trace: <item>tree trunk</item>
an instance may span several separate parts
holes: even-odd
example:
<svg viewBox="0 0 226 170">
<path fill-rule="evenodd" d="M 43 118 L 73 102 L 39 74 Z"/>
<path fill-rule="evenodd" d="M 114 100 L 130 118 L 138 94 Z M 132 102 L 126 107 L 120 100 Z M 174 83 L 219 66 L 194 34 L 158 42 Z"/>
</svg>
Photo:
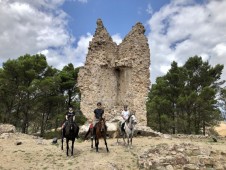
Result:
<svg viewBox="0 0 226 170">
<path fill-rule="evenodd" d="M 162 114 L 158 113 L 158 120 L 159 128 L 159 132 L 162 132 L 161 121 L 161 115 Z"/>
<path fill-rule="evenodd" d="M 28 133 L 28 115 L 27 110 L 25 113 L 24 111 L 24 116 L 22 126 L 22 133 Z"/>
<path fill-rule="evenodd" d="M 202 124 L 203 126 L 203 134 L 205 137 L 205 122 L 204 120 Z"/>
<path fill-rule="evenodd" d="M 187 128 L 188 132 L 187 130 L 188 134 L 191 134 L 191 116 L 190 112 L 187 112 L 188 116 L 188 120 L 187 118 L 188 122 L 188 126 Z"/>
<path fill-rule="evenodd" d="M 43 137 L 44 133 L 44 125 L 45 117 L 45 113 L 42 113 L 41 126 L 41 131 L 40 136 Z"/>
</svg>

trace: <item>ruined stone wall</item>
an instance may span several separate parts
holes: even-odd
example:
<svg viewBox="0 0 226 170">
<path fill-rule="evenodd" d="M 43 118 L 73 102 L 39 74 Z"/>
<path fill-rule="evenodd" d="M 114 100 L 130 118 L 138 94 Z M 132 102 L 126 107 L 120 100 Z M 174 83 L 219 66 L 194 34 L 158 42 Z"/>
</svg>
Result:
<svg viewBox="0 0 226 170">
<path fill-rule="evenodd" d="M 103 105 L 107 119 L 110 119 L 120 114 L 124 104 L 127 105 L 131 111 L 136 111 L 136 115 L 140 123 L 146 125 L 146 100 L 150 83 L 149 77 L 150 77 L 149 69 L 150 63 L 150 52 L 147 40 L 144 34 L 145 30 L 141 23 L 137 23 L 128 34 L 120 45 L 115 44 L 103 25 L 102 21 L 98 19 L 95 35 L 90 43 L 86 60 L 85 66 L 79 70 L 78 85 L 81 91 L 81 109 L 84 115 L 89 118 L 93 118 L 93 111 L 96 107 L 96 103 L 100 101 Z"/>
</svg>

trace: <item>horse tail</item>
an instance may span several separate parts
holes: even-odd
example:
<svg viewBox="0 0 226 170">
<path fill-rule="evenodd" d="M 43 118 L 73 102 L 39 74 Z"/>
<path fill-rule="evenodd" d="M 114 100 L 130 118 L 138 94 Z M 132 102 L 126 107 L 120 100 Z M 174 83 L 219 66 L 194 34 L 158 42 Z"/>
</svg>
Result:
<svg viewBox="0 0 226 170">
<path fill-rule="evenodd" d="M 91 130 L 90 126 L 86 134 L 85 135 L 84 139 L 87 139 L 87 137 L 91 131 Z"/>
</svg>

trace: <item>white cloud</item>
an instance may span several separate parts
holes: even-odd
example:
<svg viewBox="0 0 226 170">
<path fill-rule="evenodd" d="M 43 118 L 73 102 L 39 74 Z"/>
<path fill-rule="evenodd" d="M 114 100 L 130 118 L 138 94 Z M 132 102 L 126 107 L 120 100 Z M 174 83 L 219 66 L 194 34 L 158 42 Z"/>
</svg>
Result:
<svg viewBox="0 0 226 170">
<path fill-rule="evenodd" d="M 219 43 L 221 44 L 217 44 L 213 49 L 213 50 L 219 57 L 223 57 L 226 56 L 226 43 Z"/>
<path fill-rule="evenodd" d="M 148 14 L 153 14 L 153 9 L 150 3 L 149 3 L 147 8 L 146 11 Z"/>
<path fill-rule="evenodd" d="M 85 60 L 88 50 L 89 42 L 92 40 L 93 36 L 89 33 L 88 32 L 86 36 L 81 36 L 78 41 L 76 47 L 76 48 L 71 45 L 64 46 L 63 48 L 56 50 L 54 49 L 44 50 L 40 52 L 38 52 L 44 54 L 47 58 L 47 62 L 51 65 L 55 66 L 56 68 L 61 69 L 66 65 L 69 63 L 74 63 L 72 64 L 76 67 L 84 65 Z"/>
<path fill-rule="evenodd" d="M 67 0 L 65 1 L 70 1 L 74 2 L 77 1 L 81 3 L 88 3 L 88 0 Z"/>
<path fill-rule="evenodd" d="M 74 41 L 73 37 L 66 31 L 67 17 L 65 13 L 57 8 L 55 9 L 58 11 L 50 12 L 53 10 L 48 7 L 50 6 L 51 8 L 56 5 L 59 0 L 52 0 L 49 4 L 45 9 L 41 7 L 45 1 L 40 1 L 39 0 L 40 4 L 34 4 L 33 5 L 34 1 L 28 1 L 32 3 L 28 3 L 24 0 L 19 1 L 21 2 L 7 1 L 0 1 L 0 24 L 1 22 L 0 30 L 1 34 L 0 35 L 0 56 L 3 61 L 9 58 L 15 58 L 19 56 L 27 53 L 34 54 L 40 51 L 50 48 L 57 48 L 71 43 L 71 41 Z M 48 11 L 43 12 L 47 9 Z"/>
<path fill-rule="evenodd" d="M 1 34 L 0 35 L 0 64 L 1 64 L 10 58 L 14 59 L 18 57 L 27 53 L 30 54 L 43 53 L 47 58 L 48 64 L 60 69 L 69 63 L 73 63 L 75 67 L 80 66 L 84 64 L 86 54 L 88 50 L 89 41 L 91 41 L 92 37 L 91 33 L 87 33 L 87 35 L 82 36 L 77 40 L 77 44 L 75 44 L 75 38 L 67 30 L 67 25 L 68 17 L 66 13 L 60 9 L 60 5 L 66 0 L 41 0 L 37 1 L 23 0 L 18 1 L 14 0 L 8 0 L 2 1 L 0 0 L 0 24 L 1 22 L 0 30 Z"/>
<path fill-rule="evenodd" d="M 119 33 L 115 34 L 111 36 L 114 42 L 118 45 L 122 42 L 122 39 Z"/>
<path fill-rule="evenodd" d="M 175 0 L 161 8 L 158 12 L 154 13 L 148 22 L 151 31 L 148 36 L 151 52 L 151 61 L 152 65 L 151 80 L 154 84 L 156 77 L 164 75 L 173 60 L 177 61 L 179 65 L 184 64 L 187 59 L 195 55 L 199 55 L 202 56 L 203 60 L 209 60 L 211 65 L 222 64 L 226 64 L 226 60 L 224 58 L 226 54 L 226 17 L 226 1 L 222 0 L 214 1 L 207 1 L 203 4 L 199 4 L 194 1 L 188 0 Z M 224 68 L 222 79 L 226 79 L 226 72 Z"/>
</svg>

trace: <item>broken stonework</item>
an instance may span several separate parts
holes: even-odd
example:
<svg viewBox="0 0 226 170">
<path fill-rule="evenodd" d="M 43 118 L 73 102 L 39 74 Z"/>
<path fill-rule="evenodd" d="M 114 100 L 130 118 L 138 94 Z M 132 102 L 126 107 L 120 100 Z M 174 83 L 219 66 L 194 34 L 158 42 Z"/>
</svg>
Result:
<svg viewBox="0 0 226 170">
<path fill-rule="evenodd" d="M 138 164 L 141 170 L 142 169 L 160 169 L 158 168 L 165 170 L 169 169 L 176 170 L 182 170 L 211 169 L 217 169 L 221 170 L 225 169 L 225 167 L 226 157 L 222 155 L 218 152 L 209 147 L 209 148 L 196 145 L 188 143 L 174 144 L 169 144 L 163 143 L 155 146 L 151 146 L 148 150 L 147 148 L 140 154 L 138 154 Z"/>
<path fill-rule="evenodd" d="M 150 51 L 147 39 L 144 34 L 145 30 L 143 25 L 139 23 L 136 24 L 124 39 L 120 45 L 117 45 L 112 39 L 103 25 L 102 21 L 98 18 L 97 22 L 97 26 L 95 34 L 89 45 L 88 53 L 86 59 L 85 66 L 80 69 L 78 79 L 78 86 L 81 92 L 81 109 L 84 115 L 88 118 L 93 118 L 93 112 L 96 107 L 97 102 L 102 102 L 107 120 L 110 120 L 121 113 L 121 111 L 124 105 L 128 105 L 130 111 L 135 112 L 138 120 L 141 125 L 146 125 L 147 120 L 146 117 L 146 101 L 150 84 L 150 79 L 149 81 L 150 73 L 149 69 L 150 63 Z"/>
</svg>

